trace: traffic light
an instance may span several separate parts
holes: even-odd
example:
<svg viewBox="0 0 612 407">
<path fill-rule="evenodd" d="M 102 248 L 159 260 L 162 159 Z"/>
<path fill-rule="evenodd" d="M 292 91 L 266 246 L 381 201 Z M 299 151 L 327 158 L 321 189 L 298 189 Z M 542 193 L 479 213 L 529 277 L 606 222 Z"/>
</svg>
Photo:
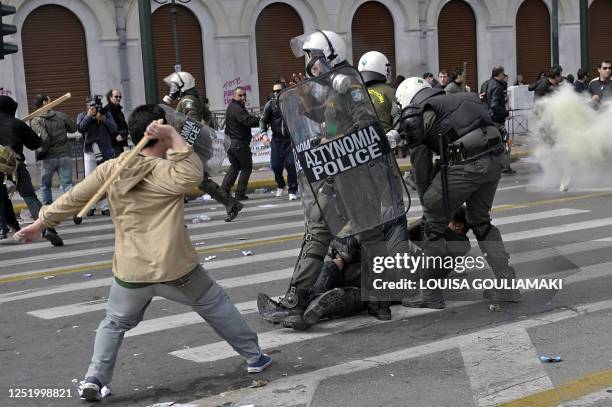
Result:
<svg viewBox="0 0 612 407">
<path fill-rule="evenodd" d="M 8 24 L 1 23 L 1 18 L 5 16 L 15 14 L 17 9 L 14 6 L 4 5 L 0 2 L 1 15 L 0 17 L 2 41 L 0 43 L 0 59 L 4 59 L 4 56 L 18 52 L 18 48 L 17 45 L 6 43 L 3 36 L 15 34 L 17 30 L 16 26 Z"/>
</svg>

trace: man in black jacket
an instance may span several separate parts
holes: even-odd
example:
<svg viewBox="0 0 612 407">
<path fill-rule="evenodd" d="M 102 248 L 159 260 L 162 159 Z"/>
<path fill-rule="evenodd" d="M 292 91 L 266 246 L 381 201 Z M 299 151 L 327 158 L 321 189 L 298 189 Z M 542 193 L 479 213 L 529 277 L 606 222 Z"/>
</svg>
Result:
<svg viewBox="0 0 612 407">
<path fill-rule="evenodd" d="M 250 147 L 251 137 L 251 128 L 259 126 L 260 118 L 256 116 L 249 114 L 245 107 L 246 101 L 246 90 L 242 87 L 237 87 L 234 91 L 233 98 L 226 111 L 225 124 L 225 134 L 230 138 L 231 142 L 230 148 L 227 153 L 230 163 L 230 167 L 222 182 L 222 187 L 229 195 L 229 193 L 240 173 L 235 195 L 236 199 L 241 200 L 249 199 L 246 195 L 246 190 L 252 169 L 252 156 Z"/>
<path fill-rule="evenodd" d="M 276 197 L 281 197 L 287 184 L 289 196 L 289 200 L 293 200 L 297 199 L 297 193 L 298 185 L 291 140 L 287 126 L 283 119 L 280 109 L 278 101 L 280 93 L 284 87 L 281 81 L 276 81 L 273 86 L 273 94 L 269 99 L 264 108 L 260 124 L 260 131 L 263 136 L 265 145 L 269 143 L 267 133 L 268 126 L 272 130 L 271 151 L 271 165 L 277 185 Z M 286 183 L 283 174 L 283 169 L 287 170 L 287 181 Z"/>
<path fill-rule="evenodd" d="M 15 114 L 17 109 L 18 104 L 11 97 L 2 95 L 0 98 L 0 146 L 9 148 L 18 155 L 20 161 L 16 169 L 15 178 L 17 190 L 24 200 L 34 220 L 38 219 L 39 212 L 42 205 L 38 199 L 27 168 L 23 151 L 24 146 L 32 150 L 39 148 L 42 144 L 41 140 L 33 130 L 22 121 L 15 118 Z M 63 241 L 54 229 L 49 228 L 43 230 L 42 235 L 55 246 L 63 246 Z M 3 207 L 7 204 L 8 199 L 4 199 L 4 192 L 3 199 L 0 199 L 0 216 L 3 218 L 7 208 Z M 0 184 L 4 183 L 5 176 L 10 174 L 0 173 Z M 3 219 L 0 224 L 4 223 Z"/>
<path fill-rule="evenodd" d="M 505 149 L 502 155 L 503 174 L 514 174 L 515 172 L 510 166 L 510 146 L 507 131 L 505 127 L 505 123 L 508 113 L 506 106 L 507 83 L 504 79 L 505 77 L 504 68 L 501 66 L 495 66 L 492 70 L 492 77 L 483 85 L 484 89 L 484 101 L 486 102 L 491 119 L 501 132 L 505 142 Z"/>
<path fill-rule="evenodd" d="M 529 86 L 528 90 L 534 92 L 534 99 L 537 100 L 542 97 L 546 96 L 552 93 L 559 85 L 562 79 L 562 74 L 563 68 L 559 65 L 555 65 L 550 68 L 547 76 L 542 78 L 537 82 Z"/>
<path fill-rule="evenodd" d="M 587 91 L 588 89 L 588 71 L 584 68 L 579 68 L 577 72 L 577 78 L 573 85 L 574 89 L 577 93 L 581 93 Z"/>
<path fill-rule="evenodd" d="M 104 107 L 111 115 L 118 129 L 116 134 L 112 135 L 111 142 L 114 153 L 114 157 L 118 157 L 128 145 L 128 126 L 123 111 L 123 106 L 121 105 L 122 95 L 118 89 L 112 89 L 107 92 L 106 96 L 108 104 Z"/>
</svg>

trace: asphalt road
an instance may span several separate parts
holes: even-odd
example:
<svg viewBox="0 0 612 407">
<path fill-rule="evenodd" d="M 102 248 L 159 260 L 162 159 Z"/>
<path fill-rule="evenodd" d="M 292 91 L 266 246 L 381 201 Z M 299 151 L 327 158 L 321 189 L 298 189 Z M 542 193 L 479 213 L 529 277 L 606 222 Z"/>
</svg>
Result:
<svg viewBox="0 0 612 407">
<path fill-rule="evenodd" d="M 301 203 L 266 195 L 253 195 L 235 222 L 225 224 L 223 207 L 215 202 L 191 202 L 186 209 L 186 222 L 202 263 L 220 283 L 259 335 L 262 347 L 274 358 L 274 364 L 261 375 L 247 375 L 245 363 L 204 323 L 183 306 L 161 299 L 152 302 L 141 325 L 127 334 L 119 356 L 112 385 L 112 395 L 99 405 L 142 406 L 171 401 L 212 407 L 229 401 L 239 405 L 276 406 L 304 405 L 323 406 L 485 406 L 556 406 L 612 406 L 612 351 L 610 347 L 612 298 L 612 185 L 573 189 L 562 194 L 555 186 L 534 185 L 535 165 L 524 162 L 514 164 L 519 174 L 502 178 L 494 205 L 494 222 L 500 227 L 519 277 L 529 278 L 564 278 L 562 290 L 527 291 L 521 304 L 502 304 L 500 312 L 493 312 L 477 290 L 447 292 L 448 309 L 437 311 L 393 307 L 393 321 L 382 323 L 366 315 L 327 321 L 300 333 L 267 324 L 257 316 L 255 302 L 258 291 L 276 295 L 284 293 L 294 265 L 304 227 Z M 109 218 L 93 217 L 77 227 L 69 221 L 58 229 L 67 245 L 55 249 L 44 240 L 28 246 L 9 241 L 0 241 L 0 406 L 72 406 L 84 404 L 76 395 L 76 381 L 83 379 L 90 358 L 95 331 L 104 314 L 114 242 L 112 224 Z M 63 389 L 64 397 L 10 397 L 23 393 L 17 389 Z M 561 356 L 563 362 L 543 364 L 539 355 Z M 213 221 L 193 224 L 194 216 L 207 213 Z M 248 388 L 254 378 L 270 381 L 265 387 Z M 421 215 L 418 200 L 414 200 L 409 219 Z M 467 279 L 490 277 L 490 270 L 468 274 Z M 252 250 L 252 256 L 244 256 L 242 250 Z"/>
</svg>

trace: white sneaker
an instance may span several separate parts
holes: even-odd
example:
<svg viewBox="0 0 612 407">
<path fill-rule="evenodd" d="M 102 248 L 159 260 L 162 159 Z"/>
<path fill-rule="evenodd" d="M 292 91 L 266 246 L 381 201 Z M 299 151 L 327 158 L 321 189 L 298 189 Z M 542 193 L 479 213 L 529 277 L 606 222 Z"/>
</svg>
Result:
<svg viewBox="0 0 612 407">
<path fill-rule="evenodd" d="M 283 195 L 284 189 L 282 188 L 277 188 L 275 196 L 278 197 L 282 197 Z"/>
<path fill-rule="evenodd" d="M 289 193 L 289 199 L 290 201 L 295 200 L 299 199 L 298 198 L 297 194 Z"/>
</svg>

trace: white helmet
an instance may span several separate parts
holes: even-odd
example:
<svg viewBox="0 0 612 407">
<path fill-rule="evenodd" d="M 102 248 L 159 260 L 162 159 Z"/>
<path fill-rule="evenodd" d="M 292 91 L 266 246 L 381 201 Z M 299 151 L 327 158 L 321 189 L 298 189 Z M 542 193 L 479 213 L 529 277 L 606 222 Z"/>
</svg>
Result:
<svg viewBox="0 0 612 407">
<path fill-rule="evenodd" d="M 395 99 L 402 109 L 406 107 L 411 104 L 414 97 L 417 93 L 423 89 L 427 88 L 431 88 L 431 85 L 424 79 L 420 77 L 411 77 L 403 81 L 398 87 L 395 94 Z"/>
<path fill-rule="evenodd" d="M 344 41 L 339 35 L 332 31 L 324 30 L 315 30 L 301 35 L 292 39 L 290 43 L 292 51 L 296 57 L 307 56 L 307 63 L 311 62 L 310 60 L 318 56 L 324 56 L 327 63 L 332 67 L 346 60 L 346 47 Z"/>
<path fill-rule="evenodd" d="M 183 71 L 179 71 L 181 72 L 176 72 L 164 78 L 164 82 L 168 84 L 170 88 L 169 94 L 163 97 L 164 102 L 168 104 L 177 99 L 186 91 L 195 87 L 195 79 L 190 73 Z"/>
<path fill-rule="evenodd" d="M 366 82 L 373 80 L 388 80 L 391 72 L 390 63 L 386 56 L 380 52 L 376 51 L 369 51 L 360 58 L 358 65 L 358 69 L 362 74 Z"/>
</svg>

